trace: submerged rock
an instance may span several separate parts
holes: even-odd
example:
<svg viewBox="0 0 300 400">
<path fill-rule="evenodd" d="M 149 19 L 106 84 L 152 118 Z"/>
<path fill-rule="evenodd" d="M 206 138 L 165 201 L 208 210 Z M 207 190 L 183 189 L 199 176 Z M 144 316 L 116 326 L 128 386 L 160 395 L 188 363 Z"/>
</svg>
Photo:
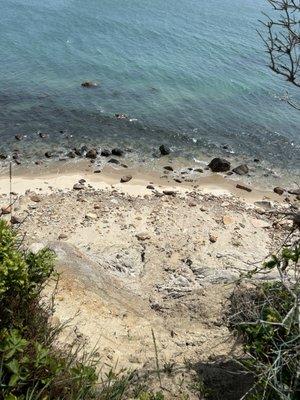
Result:
<svg viewBox="0 0 300 400">
<path fill-rule="evenodd" d="M 159 148 L 161 155 L 169 155 L 171 152 L 170 148 L 165 145 L 161 145 Z"/>
<path fill-rule="evenodd" d="M 249 173 L 249 169 L 247 165 L 245 164 L 243 164 L 238 166 L 232 170 L 233 172 L 239 175 L 245 175 Z"/>
<path fill-rule="evenodd" d="M 25 137 L 21 134 L 17 134 L 16 136 L 15 134 L 15 139 L 19 141 L 20 141 Z"/>
<path fill-rule="evenodd" d="M 231 166 L 230 162 L 225 159 L 219 158 L 214 158 L 208 165 L 209 168 L 214 172 L 226 172 L 230 170 Z"/>
<path fill-rule="evenodd" d="M 114 148 L 113 150 L 112 148 L 112 155 L 117 156 L 122 156 L 124 155 L 124 151 L 118 148 Z"/>
<path fill-rule="evenodd" d="M 94 82 L 90 81 L 86 81 L 82 83 L 81 86 L 87 88 L 93 88 L 98 87 L 98 84 Z"/>
</svg>

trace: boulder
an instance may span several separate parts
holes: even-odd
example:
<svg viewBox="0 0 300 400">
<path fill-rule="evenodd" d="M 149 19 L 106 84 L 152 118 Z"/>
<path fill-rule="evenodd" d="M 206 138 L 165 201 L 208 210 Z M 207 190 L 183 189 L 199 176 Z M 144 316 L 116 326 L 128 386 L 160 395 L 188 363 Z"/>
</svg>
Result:
<svg viewBox="0 0 300 400">
<path fill-rule="evenodd" d="M 245 175 L 249 173 L 249 169 L 247 165 L 245 164 L 243 164 L 238 166 L 232 170 L 233 172 L 239 175 Z"/>
<path fill-rule="evenodd" d="M 124 151 L 118 148 L 114 148 L 113 150 L 112 148 L 112 155 L 117 156 L 122 156 L 124 155 Z"/>
<path fill-rule="evenodd" d="M 225 159 L 219 158 L 214 158 L 208 165 L 209 168 L 214 172 L 226 172 L 230 170 L 231 166 L 230 162 Z"/>
<path fill-rule="evenodd" d="M 161 155 L 169 155 L 171 152 L 170 148 L 165 145 L 161 145 L 159 148 Z"/>
<path fill-rule="evenodd" d="M 96 149 L 89 149 L 91 150 L 87 151 L 86 156 L 86 158 L 94 159 L 98 157 L 97 156 L 98 153 Z"/>
<path fill-rule="evenodd" d="M 125 176 L 121 177 L 120 182 L 123 183 L 129 182 L 132 178 L 132 176 L 128 175 L 129 176 Z"/>
</svg>

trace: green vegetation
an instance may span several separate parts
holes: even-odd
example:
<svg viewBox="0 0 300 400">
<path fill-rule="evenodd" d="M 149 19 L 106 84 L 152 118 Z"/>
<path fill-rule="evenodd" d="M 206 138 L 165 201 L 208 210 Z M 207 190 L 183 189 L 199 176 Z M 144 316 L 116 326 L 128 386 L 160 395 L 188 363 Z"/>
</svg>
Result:
<svg viewBox="0 0 300 400">
<path fill-rule="evenodd" d="M 253 400 L 295 400 L 300 398 L 300 279 L 299 275 L 300 245 L 298 238 L 288 247 L 284 248 L 279 256 L 274 256 L 259 269 L 252 271 L 251 275 L 277 270 L 279 279 L 268 283 L 261 283 L 251 288 L 238 288 L 232 298 L 232 315 L 230 319 L 231 325 L 242 336 L 247 357 L 243 362 L 244 366 L 256 375 L 256 384 L 249 392 L 245 398 Z"/>
<path fill-rule="evenodd" d="M 75 342 L 68 346 L 61 348 L 58 344 L 57 338 L 64 326 L 54 327 L 50 325 L 49 320 L 53 313 L 53 305 L 48 306 L 43 302 L 41 293 L 48 279 L 54 276 L 53 267 L 54 256 L 49 250 L 43 250 L 36 254 L 28 253 L 21 251 L 17 235 L 4 221 L 0 219 L 0 398 L 6 400 L 78 400 L 87 399 L 110 400 L 132 399 L 147 400 L 164 400 L 163 393 L 150 393 L 137 382 L 135 374 L 124 371 L 117 373 L 112 370 L 100 380 L 96 371 L 96 367 L 99 360 L 93 355 L 85 354 L 83 346 Z"/>
</svg>

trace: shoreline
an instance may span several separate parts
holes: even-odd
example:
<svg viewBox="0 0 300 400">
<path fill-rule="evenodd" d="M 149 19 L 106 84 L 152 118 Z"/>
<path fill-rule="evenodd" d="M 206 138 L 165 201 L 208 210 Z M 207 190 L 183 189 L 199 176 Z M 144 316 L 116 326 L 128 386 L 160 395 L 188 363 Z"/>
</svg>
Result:
<svg viewBox="0 0 300 400">
<path fill-rule="evenodd" d="M 74 184 L 83 179 L 96 190 L 103 190 L 120 189 L 127 194 L 138 195 L 146 195 L 151 191 L 146 187 L 150 184 L 154 186 L 156 190 L 175 190 L 179 193 L 183 193 L 188 190 L 198 189 L 204 193 L 218 195 L 231 195 L 250 203 L 265 199 L 281 203 L 285 197 L 274 193 L 271 188 L 263 189 L 257 185 L 248 184 L 249 179 L 235 175 L 228 176 L 222 173 L 214 173 L 207 171 L 200 173 L 178 164 L 178 170 L 166 171 L 160 166 L 169 163 L 160 161 L 155 171 L 144 166 L 123 168 L 119 166 L 115 167 L 107 165 L 98 173 L 93 172 L 93 165 L 86 160 L 81 160 L 75 163 L 69 162 L 65 163 L 59 162 L 49 165 L 33 166 L 29 168 L 12 168 L 12 192 L 22 196 L 27 191 L 38 191 L 43 194 L 48 194 L 54 191 L 65 191 L 72 190 Z M 6 174 L 0 174 L 0 192 L 3 196 L 10 192 L 9 170 Z M 121 177 L 130 175 L 132 179 L 124 184 L 120 182 Z M 248 187 L 252 192 L 237 188 L 237 184 Z M 182 181 L 178 183 L 178 178 L 182 177 Z"/>
</svg>

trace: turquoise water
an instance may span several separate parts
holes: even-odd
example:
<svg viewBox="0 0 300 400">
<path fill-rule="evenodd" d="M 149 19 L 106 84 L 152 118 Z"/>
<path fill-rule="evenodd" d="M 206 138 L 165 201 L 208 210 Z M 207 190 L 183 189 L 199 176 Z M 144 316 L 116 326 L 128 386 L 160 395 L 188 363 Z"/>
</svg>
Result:
<svg viewBox="0 0 300 400">
<path fill-rule="evenodd" d="M 140 155 L 151 155 L 160 143 L 167 143 L 176 153 L 196 158 L 202 153 L 215 154 L 228 153 L 243 157 L 264 159 L 272 165 L 278 164 L 290 169 L 299 168 L 300 132 L 300 114 L 277 98 L 287 89 L 297 97 L 297 92 L 279 77 L 272 74 L 267 68 L 263 46 L 256 32 L 261 11 L 266 9 L 265 0 L 118 0 L 0 0 L 0 48 L 1 52 L 0 75 L 0 151 L 9 151 L 17 146 L 13 135 L 20 133 L 28 135 L 22 143 L 23 154 L 38 157 L 46 147 L 62 151 L 75 145 L 84 144 L 129 146 Z M 98 89 L 85 89 L 80 86 L 84 80 L 99 82 Z M 48 132 L 50 136 L 46 144 L 37 138 L 37 130 Z M 116 121 L 114 113 L 126 113 L 132 120 Z M 222 149 L 225 144 L 229 150 Z"/>
</svg>

